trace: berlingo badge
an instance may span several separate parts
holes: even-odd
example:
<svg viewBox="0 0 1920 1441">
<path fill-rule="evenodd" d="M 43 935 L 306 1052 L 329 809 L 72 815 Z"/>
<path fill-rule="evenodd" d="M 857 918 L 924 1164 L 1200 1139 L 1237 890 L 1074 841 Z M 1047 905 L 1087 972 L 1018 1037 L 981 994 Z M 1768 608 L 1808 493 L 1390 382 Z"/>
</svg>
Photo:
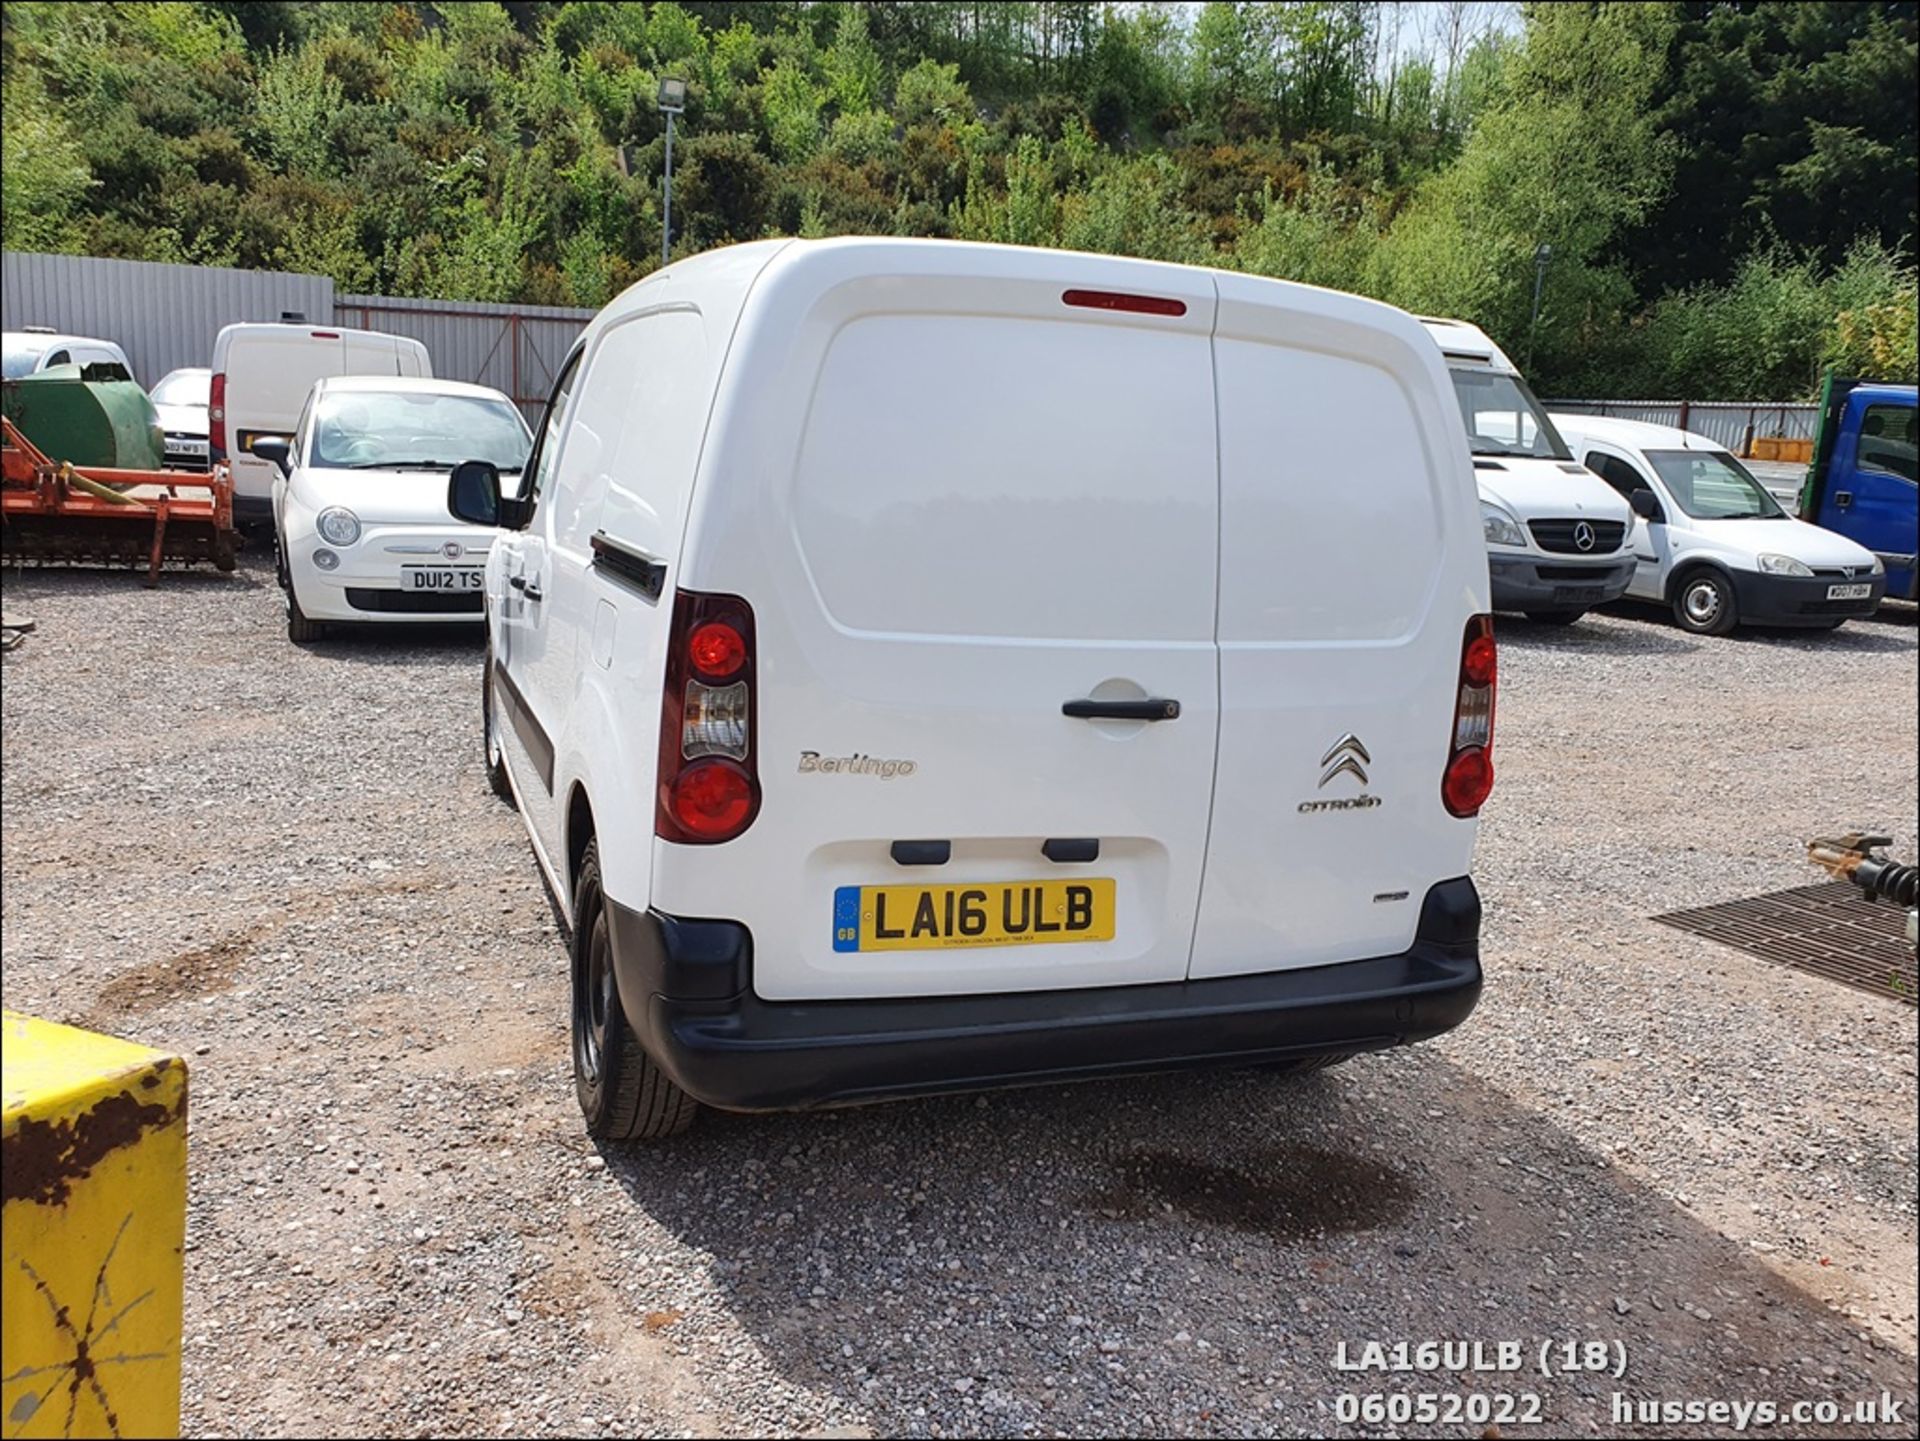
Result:
<svg viewBox="0 0 1920 1441">
<path fill-rule="evenodd" d="M 917 762 L 910 760 L 881 759 L 858 753 L 842 757 L 822 756 L 819 752 L 808 750 L 800 753 L 798 768 L 799 773 L 823 773 L 869 775 L 885 779 L 910 776 L 917 770 Z"/>
</svg>

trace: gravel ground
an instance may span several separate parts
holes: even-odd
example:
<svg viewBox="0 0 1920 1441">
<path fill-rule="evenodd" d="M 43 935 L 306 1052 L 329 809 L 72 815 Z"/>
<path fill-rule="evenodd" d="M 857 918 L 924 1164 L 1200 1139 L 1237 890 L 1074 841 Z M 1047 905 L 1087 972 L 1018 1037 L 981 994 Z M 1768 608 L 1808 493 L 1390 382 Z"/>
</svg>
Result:
<svg viewBox="0 0 1920 1441">
<path fill-rule="evenodd" d="M 1263 1074 L 1183 1075 L 798 1116 L 710 1117 L 666 1149 L 597 1152 L 581 1131 L 567 1067 L 563 949 L 515 815 L 488 796 L 478 759 L 476 636 L 376 635 L 300 650 L 286 644 L 270 572 L 255 560 L 233 578 L 171 574 L 154 593 L 121 576 L 10 572 L 4 601 L 40 627 L 4 664 L 4 974 L 7 1005 L 181 1050 L 193 1070 L 185 1415 L 189 1434 L 1356 1434 L 1333 1410 L 1342 1391 L 1538 1392 L 1545 1434 L 1655 1434 L 1612 1421 L 1613 1392 L 1638 1400 L 1904 1398 L 1907 1419 L 1869 1434 L 1911 1435 L 1915 1396 L 1916 1012 L 1650 924 L 1653 913 L 1817 881 L 1800 848 L 1811 831 L 1876 821 L 1914 855 L 1916 636 L 1912 613 L 1827 634 L 1691 639 L 1647 611 L 1596 617 L 1565 633 L 1502 620 L 1501 779 L 1481 833 L 1488 991 L 1475 1017 L 1441 1041 L 1294 1081 Z M 1622 1340 L 1627 1377 L 1353 1377 L 1332 1368 L 1339 1342 Z M 1400 1427 L 1399 1434 L 1482 1434 L 1476 1426 Z"/>
</svg>

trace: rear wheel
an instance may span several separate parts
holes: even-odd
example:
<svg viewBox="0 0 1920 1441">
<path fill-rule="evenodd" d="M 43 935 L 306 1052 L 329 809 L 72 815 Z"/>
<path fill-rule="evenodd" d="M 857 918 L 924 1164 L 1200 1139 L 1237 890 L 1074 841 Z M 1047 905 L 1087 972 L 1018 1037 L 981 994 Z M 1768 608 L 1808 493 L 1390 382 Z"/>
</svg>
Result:
<svg viewBox="0 0 1920 1441">
<path fill-rule="evenodd" d="M 1353 1058 L 1354 1052 L 1330 1052 L 1261 1064 L 1258 1069 L 1277 1075 L 1298 1075 L 1320 1071 L 1343 1063 Z"/>
<path fill-rule="evenodd" d="M 496 796 L 512 804 L 514 799 L 496 726 L 492 680 L 494 662 L 490 637 L 487 645 L 483 675 L 482 715 L 483 725 L 483 752 L 489 787 Z"/>
<path fill-rule="evenodd" d="M 1723 635 L 1737 624 L 1737 604 L 1731 581 L 1719 571 L 1703 569 L 1691 572 L 1682 578 L 1674 594 L 1673 611 L 1678 623 L 1689 632 L 1707 635 Z"/>
<path fill-rule="evenodd" d="M 1569 626 L 1576 623 L 1584 617 L 1587 612 L 1584 608 L 1569 610 L 1540 610 L 1524 612 L 1528 619 L 1539 624 L 1559 626 Z"/>
<path fill-rule="evenodd" d="M 620 1004 L 612 961 L 610 933 L 600 882 L 596 840 L 588 842 L 576 887 L 573 930 L 571 1032 L 577 1096 L 590 1134 L 599 1140 L 659 1140 L 684 1132 L 697 1114 L 698 1104 L 664 1075 L 632 1034 Z"/>
</svg>

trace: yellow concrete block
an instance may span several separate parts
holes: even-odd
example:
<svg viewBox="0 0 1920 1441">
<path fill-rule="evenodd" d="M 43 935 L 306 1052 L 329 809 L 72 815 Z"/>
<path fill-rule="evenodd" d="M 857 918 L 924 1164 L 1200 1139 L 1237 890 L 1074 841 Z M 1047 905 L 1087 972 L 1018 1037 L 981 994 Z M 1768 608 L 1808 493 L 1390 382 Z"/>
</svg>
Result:
<svg viewBox="0 0 1920 1441">
<path fill-rule="evenodd" d="M 5 1192 L 0 1214 L 0 1431 L 6 1438 L 179 1435 L 186 1170 L 187 1068 L 177 1056 L 10 1012 L 0 1013 L 0 1174 Z"/>
</svg>

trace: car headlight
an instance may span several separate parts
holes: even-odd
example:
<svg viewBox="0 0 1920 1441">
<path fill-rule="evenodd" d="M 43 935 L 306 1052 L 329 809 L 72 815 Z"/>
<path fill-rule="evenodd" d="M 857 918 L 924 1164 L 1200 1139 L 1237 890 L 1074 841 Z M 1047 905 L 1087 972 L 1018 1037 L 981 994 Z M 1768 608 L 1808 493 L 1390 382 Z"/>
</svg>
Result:
<svg viewBox="0 0 1920 1441">
<path fill-rule="evenodd" d="M 332 545 L 344 547 L 353 545 L 359 538 L 361 531 L 360 522 L 353 512 L 343 507 L 331 507 L 322 511 L 317 518 L 316 527 L 320 535 Z"/>
<path fill-rule="evenodd" d="M 1483 501 L 1482 506 L 1484 536 L 1487 544 L 1524 548 L 1528 543 L 1525 533 L 1515 518 L 1499 506 Z"/>
<path fill-rule="evenodd" d="M 1884 573 L 1884 564 L 1877 553 L 1872 558 L 1870 574 L 1878 576 Z"/>
<path fill-rule="evenodd" d="M 1806 564 L 1792 557 L 1779 554 L 1764 553 L 1757 556 L 1758 568 L 1764 573 L 1805 577 L 1812 577 L 1813 571 Z"/>
</svg>

